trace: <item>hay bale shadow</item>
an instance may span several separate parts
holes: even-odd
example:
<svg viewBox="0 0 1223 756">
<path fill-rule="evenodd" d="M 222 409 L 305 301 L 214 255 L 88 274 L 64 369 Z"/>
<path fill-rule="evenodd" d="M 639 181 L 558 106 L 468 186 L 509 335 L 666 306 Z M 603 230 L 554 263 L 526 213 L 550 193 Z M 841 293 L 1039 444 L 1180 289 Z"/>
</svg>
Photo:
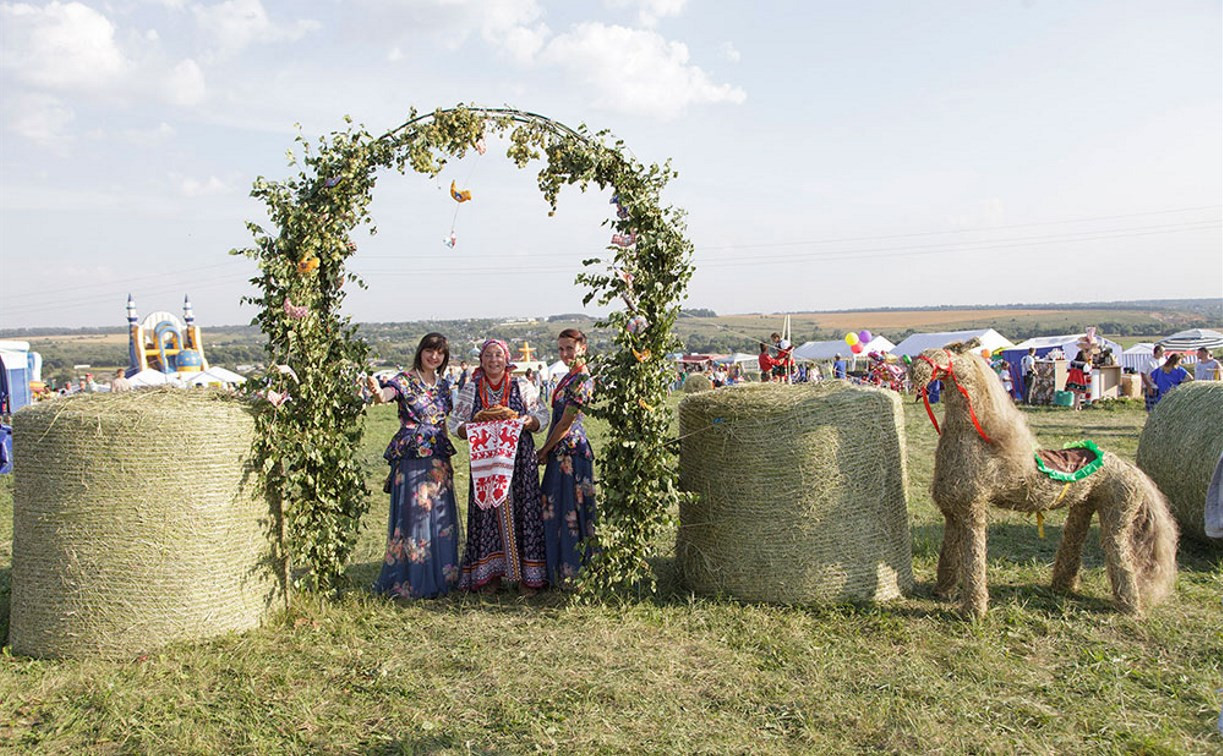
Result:
<svg viewBox="0 0 1223 756">
<path fill-rule="evenodd" d="M 0 568 L 0 647 L 8 644 L 8 635 L 10 619 L 12 567 Z"/>
</svg>

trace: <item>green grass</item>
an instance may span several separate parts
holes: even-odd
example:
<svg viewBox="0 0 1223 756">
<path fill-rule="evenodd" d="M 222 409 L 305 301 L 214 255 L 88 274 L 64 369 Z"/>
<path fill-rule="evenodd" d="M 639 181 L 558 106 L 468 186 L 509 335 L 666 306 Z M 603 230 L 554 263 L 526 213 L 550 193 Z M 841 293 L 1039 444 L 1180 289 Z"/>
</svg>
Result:
<svg viewBox="0 0 1223 756">
<path fill-rule="evenodd" d="M 655 601 L 582 607 L 553 594 L 532 599 L 456 596 L 401 607 L 355 588 L 336 600 L 299 595 L 290 611 L 256 631 L 195 645 L 181 644 L 127 660 L 42 661 L 0 656 L 0 750 L 208 752 L 621 751 L 718 752 L 862 751 L 1203 753 L 1223 750 L 1223 739 L 1214 731 L 1223 680 L 1223 566 L 1218 558 L 1185 543 L 1176 594 L 1140 621 L 1113 612 L 1100 551 L 1092 539 L 1081 594 L 1061 597 L 1047 588 L 1062 517 L 1051 516 L 1042 541 L 1029 518 L 995 511 L 990 528 L 991 611 L 981 623 L 964 622 L 929 595 L 943 526 L 928 497 L 935 437 L 920 405 L 906 402 L 916 587 L 912 597 L 882 606 L 779 607 L 714 601 L 691 596 L 677 583 L 668 532 L 656 563 L 661 591 Z M 1107 410 L 1031 412 L 1028 417 L 1045 445 L 1086 436 L 1132 460 L 1144 416 L 1141 409 L 1121 404 Z M 350 572 L 357 587 L 374 579 L 385 536 L 386 503 L 377 493 Z M 6 632 L 11 558 L 11 482 L 0 481 L 0 638 Z M 375 408 L 362 452 L 373 491 L 381 491 L 381 450 L 396 422 L 389 408 Z"/>
</svg>

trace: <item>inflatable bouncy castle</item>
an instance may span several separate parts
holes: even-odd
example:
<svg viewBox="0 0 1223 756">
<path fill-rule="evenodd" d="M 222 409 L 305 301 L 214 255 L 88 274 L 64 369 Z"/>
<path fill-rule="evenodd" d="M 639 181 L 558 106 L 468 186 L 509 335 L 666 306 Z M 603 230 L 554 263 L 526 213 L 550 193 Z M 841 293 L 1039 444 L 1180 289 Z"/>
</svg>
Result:
<svg viewBox="0 0 1223 756">
<path fill-rule="evenodd" d="M 143 321 L 139 320 L 133 298 L 130 293 L 127 302 L 127 316 L 129 324 L 129 366 L 127 373 L 129 377 L 146 369 L 151 369 L 167 374 L 177 374 L 184 378 L 208 369 L 200 329 L 196 326 L 189 297 L 184 297 L 183 320 L 168 312 L 160 311 L 149 314 Z"/>
</svg>

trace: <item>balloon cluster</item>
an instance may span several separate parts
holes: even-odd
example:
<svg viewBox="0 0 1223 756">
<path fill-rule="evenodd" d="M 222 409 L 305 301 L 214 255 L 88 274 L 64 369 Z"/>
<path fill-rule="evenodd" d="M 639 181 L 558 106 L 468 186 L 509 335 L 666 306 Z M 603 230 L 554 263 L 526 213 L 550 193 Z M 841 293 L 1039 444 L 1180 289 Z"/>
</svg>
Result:
<svg viewBox="0 0 1223 756">
<path fill-rule="evenodd" d="M 847 332 L 844 338 L 846 343 L 850 348 L 853 354 L 860 354 L 868 343 L 873 339 L 873 334 L 868 330 L 864 329 L 856 333 L 852 332 Z"/>
</svg>

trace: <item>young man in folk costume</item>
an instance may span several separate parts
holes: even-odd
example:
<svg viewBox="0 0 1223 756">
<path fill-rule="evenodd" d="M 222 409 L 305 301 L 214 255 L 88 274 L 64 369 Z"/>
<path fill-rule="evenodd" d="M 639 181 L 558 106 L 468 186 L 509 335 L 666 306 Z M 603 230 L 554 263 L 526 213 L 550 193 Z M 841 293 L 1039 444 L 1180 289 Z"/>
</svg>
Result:
<svg viewBox="0 0 1223 756">
<path fill-rule="evenodd" d="M 552 423 L 548 438 L 538 452 L 539 461 L 546 464 L 542 486 L 542 505 L 549 581 L 553 586 L 569 587 L 590 555 L 590 543 L 582 550 L 579 544 L 594 537 L 596 520 L 593 454 L 583 424 L 583 410 L 592 400 L 593 381 L 585 366 L 586 336 L 578 329 L 566 329 L 558 335 L 558 353 L 569 370 L 551 393 Z"/>
</svg>

